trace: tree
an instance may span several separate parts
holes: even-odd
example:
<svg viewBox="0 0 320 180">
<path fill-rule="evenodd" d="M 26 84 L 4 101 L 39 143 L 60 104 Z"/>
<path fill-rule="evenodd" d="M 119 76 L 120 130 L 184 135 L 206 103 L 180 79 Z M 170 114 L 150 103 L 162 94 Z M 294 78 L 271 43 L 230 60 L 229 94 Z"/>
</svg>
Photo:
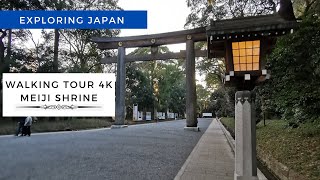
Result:
<svg viewBox="0 0 320 180">
<path fill-rule="evenodd" d="M 7 30 L 4 30 L 0 29 L 1 36 L 0 37 L 0 61 L 1 65 L 4 64 L 5 50 L 5 46 L 3 41 L 4 39 L 7 35 Z"/>
<path fill-rule="evenodd" d="M 317 15 L 319 18 L 320 8 L 320 2 L 317 0 L 297 0 L 293 1 L 293 4 L 295 15 L 300 18 L 304 17 L 309 16 Z"/>
<path fill-rule="evenodd" d="M 167 61 L 161 61 L 139 62 L 131 63 L 127 65 L 127 94 L 126 99 L 128 110 L 131 114 L 132 108 L 131 109 L 132 104 L 138 104 L 140 110 L 146 111 L 146 110 L 150 111 L 154 110 L 154 115 L 156 111 L 168 112 L 168 111 L 177 113 L 184 114 L 185 110 L 185 78 L 183 65 L 181 60 L 169 60 Z M 151 48 L 138 48 L 129 55 L 145 55 L 151 53 Z M 166 52 L 170 52 L 167 47 L 159 47 L 158 51 L 162 53 Z"/>
<path fill-rule="evenodd" d="M 235 95 L 235 89 L 233 88 L 226 88 L 222 86 L 218 88 L 212 93 L 211 92 L 208 108 L 209 110 L 219 117 L 232 116 L 234 116 L 234 107 L 235 101 L 234 103 Z"/>
<path fill-rule="evenodd" d="M 93 29 L 66 29 L 62 30 L 58 30 L 61 37 L 61 43 L 62 45 L 60 49 L 59 47 L 61 58 L 64 62 L 68 62 L 62 68 L 69 72 L 102 72 L 103 68 L 100 62 L 101 58 L 101 54 L 106 53 L 104 54 L 109 55 L 113 52 L 104 52 L 98 49 L 96 44 L 91 41 L 91 37 L 102 37 L 100 36 L 111 37 L 116 36 L 121 32 L 118 30 L 111 30 L 107 29 L 103 30 Z M 107 9 L 110 10 L 114 10 L 121 9 L 117 4 L 118 0 L 79 0 L 75 2 L 69 0 L 69 4 L 67 5 L 68 9 L 75 10 L 103 10 Z"/>
<path fill-rule="evenodd" d="M 211 92 L 204 88 L 201 84 L 197 84 L 196 87 L 197 97 L 197 101 L 198 111 L 200 114 L 204 112 L 212 112 L 212 110 L 209 110 L 209 105 Z"/>
<path fill-rule="evenodd" d="M 178 62 L 174 62 L 174 63 L 167 64 L 163 64 L 158 75 L 159 85 L 159 100 L 160 110 L 164 111 L 165 112 L 171 111 L 171 112 L 175 110 L 176 111 L 181 114 L 186 111 L 185 110 L 185 98 L 186 94 L 185 87 L 185 75 L 184 70 L 180 67 Z"/>
<path fill-rule="evenodd" d="M 153 107 L 154 98 L 153 93 L 153 87 L 151 86 L 150 79 L 146 76 L 147 75 L 140 70 L 139 69 L 139 63 L 130 63 L 126 65 L 126 100 L 127 114 L 130 116 L 133 108 L 132 105 L 135 104 L 139 105 L 140 110 L 146 111 L 148 107 Z"/>
<path fill-rule="evenodd" d="M 279 40 L 273 52 L 269 58 L 270 66 L 272 73 L 272 77 L 268 91 L 277 92 L 272 94 L 272 98 L 275 103 L 276 109 L 283 114 L 283 118 L 289 120 L 299 122 L 318 119 L 318 115 L 320 104 L 320 95 L 319 90 L 320 84 L 318 80 L 320 77 L 320 65 L 319 67 L 320 59 L 320 22 L 318 18 L 314 17 L 309 17 L 311 18 L 304 19 L 300 25 L 300 28 L 294 33 Z"/>
<path fill-rule="evenodd" d="M 280 8 L 278 12 L 278 14 L 286 20 L 294 20 L 296 19 L 293 11 L 293 8 L 291 0 L 280 0 Z"/>
<path fill-rule="evenodd" d="M 12 64 L 11 60 L 12 46 L 11 41 L 12 43 L 12 34 L 13 34 L 12 30 L 6 29 L 0 29 L 0 34 L 1 32 L 0 39 L 0 78 L 2 81 L 2 74 L 5 72 L 9 72 L 10 68 L 10 64 Z M 39 0 L 18 0 L 14 1 L 8 0 L 3 0 L 1 1 L 0 2 L 0 10 L 23 10 L 38 9 L 36 8 L 43 9 Z M 5 38 L 9 33 L 8 46 L 7 53 L 6 55 L 5 48 L 5 41 L 4 43 Z M 1 86 L 1 101 L 2 102 L 2 85 Z M 2 103 L 1 104 L 0 110 L 1 108 L 0 112 L 2 115 Z"/>
<path fill-rule="evenodd" d="M 206 0 L 187 0 L 187 4 L 191 11 L 191 12 L 187 18 L 186 27 L 190 28 L 191 27 L 196 27 L 209 25 L 210 18 L 217 20 L 224 19 L 228 19 L 236 17 L 252 16 L 259 15 L 276 13 L 276 8 L 279 3 L 278 0 L 243 0 L 239 1 L 227 0 L 216 0 L 211 4 Z M 288 1 L 286 0 L 279 0 L 281 1 Z"/>
<path fill-rule="evenodd" d="M 22 10 L 39 9 L 43 9 L 39 0 L 18 0 L 14 1 L 8 0 L 4 0 L 0 2 L 0 10 Z M 7 67 L 5 67 L 5 64 L 8 64 L 8 62 L 5 62 L 5 55 L 6 57 L 5 50 L 5 46 L 4 41 L 6 36 L 9 35 L 8 44 L 7 57 L 10 57 L 11 55 L 11 46 L 12 30 L 6 29 L 0 29 L 0 34 L 1 32 L 0 39 L 0 61 L 1 65 L 0 67 L 1 75 Z M 1 77 L 2 79 L 2 74 Z"/>
</svg>

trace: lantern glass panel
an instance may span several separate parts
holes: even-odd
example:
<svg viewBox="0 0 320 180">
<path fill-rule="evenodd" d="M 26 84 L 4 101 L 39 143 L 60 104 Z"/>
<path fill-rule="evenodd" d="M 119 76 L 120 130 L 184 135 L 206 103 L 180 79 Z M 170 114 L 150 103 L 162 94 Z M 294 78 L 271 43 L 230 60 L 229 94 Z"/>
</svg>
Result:
<svg viewBox="0 0 320 180">
<path fill-rule="evenodd" d="M 240 55 L 239 50 L 233 50 L 233 53 L 235 57 L 239 56 Z"/>
<path fill-rule="evenodd" d="M 246 48 L 251 49 L 253 48 L 253 41 L 246 41 Z"/>
<path fill-rule="evenodd" d="M 235 57 L 234 59 L 234 63 L 237 64 L 241 63 L 240 62 L 240 58 L 239 57 Z"/>
<path fill-rule="evenodd" d="M 240 49 L 240 56 L 246 56 L 246 49 Z"/>
<path fill-rule="evenodd" d="M 253 62 L 253 57 L 251 56 L 247 56 L 247 63 L 251 63 L 250 64 Z"/>
<path fill-rule="evenodd" d="M 260 51 L 260 49 L 258 48 L 254 48 L 253 51 L 253 55 L 259 55 Z"/>
<path fill-rule="evenodd" d="M 239 64 L 235 64 L 234 67 L 234 71 L 240 71 L 240 65 Z"/>
<path fill-rule="evenodd" d="M 255 63 L 259 63 L 259 56 L 253 56 L 253 62 Z"/>
<path fill-rule="evenodd" d="M 260 48 L 260 40 L 255 40 L 257 41 L 253 41 L 253 47 Z"/>
<path fill-rule="evenodd" d="M 248 71 L 259 70 L 260 48 L 260 40 L 256 40 L 254 41 L 253 41 L 232 42 L 232 52 L 234 68 L 234 71 Z"/>
<path fill-rule="evenodd" d="M 239 43 L 237 42 L 233 42 L 232 45 L 232 49 L 239 49 Z"/>
<path fill-rule="evenodd" d="M 242 57 L 240 57 L 240 64 L 246 64 L 247 62 L 246 61 L 246 57 L 244 56 Z"/>
<path fill-rule="evenodd" d="M 239 49 L 245 49 L 246 47 L 246 43 L 244 42 L 239 42 Z"/>
<path fill-rule="evenodd" d="M 253 63 L 253 70 L 259 70 L 259 63 Z"/>
<path fill-rule="evenodd" d="M 246 71 L 247 69 L 246 64 L 240 64 L 240 70 L 242 71 Z"/>
</svg>

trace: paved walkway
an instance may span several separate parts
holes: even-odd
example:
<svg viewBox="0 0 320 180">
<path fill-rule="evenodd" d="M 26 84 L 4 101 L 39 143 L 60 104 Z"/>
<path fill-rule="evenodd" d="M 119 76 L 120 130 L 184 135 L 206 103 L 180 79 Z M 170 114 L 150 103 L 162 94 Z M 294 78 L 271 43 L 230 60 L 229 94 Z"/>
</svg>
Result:
<svg viewBox="0 0 320 180">
<path fill-rule="evenodd" d="M 233 180 L 234 166 L 234 157 L 232 153 L 231 149 L 221 128 L 216 120 L 213 120 L 211 124 L 203 135 L 183 166 L 175 178 L 175 180 Z"/>
<path fill-rule="evenodd" d="M 234 176 L 234 155 L 232 150 L 223 131 L 221 124 L 216 120 L 214 119 L 193 150 L 184 164 L 175 178 L 175 180 L 233 180 Z M 262 180 L 266 179 L 259 170 L 258 175 L 259 179 Z"/>
</svg>

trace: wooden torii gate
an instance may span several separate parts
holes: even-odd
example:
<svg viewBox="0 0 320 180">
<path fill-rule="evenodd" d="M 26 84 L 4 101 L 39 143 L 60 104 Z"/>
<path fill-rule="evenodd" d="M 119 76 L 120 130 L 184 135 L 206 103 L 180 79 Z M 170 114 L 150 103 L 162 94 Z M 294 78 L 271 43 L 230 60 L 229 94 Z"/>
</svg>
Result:
<svg viewBox="0 0 320 180">
<path fill-rule="evenodd" d="M 92 41 L 98 44 L 98 48 L 103 50 L 110 49 L 118 49 L 118 57 L 107 57 L 102 60 L 102 63 L 106 64 L 113 63 L 117 63 L 116 97 L 115 122 L 114 128 L 121 128 L 126 126 L 124 124 L 125 120 L 125 83 L 126 77 L 125 62 L 144 61 L 179 59 L 186 59 L 186 125 L 185 129 L 198 131 L 199 130 L 198 126 L 196 108 L 196 91 L 195 68 L 195 57 L 207 57 L 207 51 L 203 50 L 195 50 L 194 43 L 201 41 L 207 41 L 206 28 L 202 26 L 202 28 L 165 33 L 148 35 L 125 37 L 100 37 L 92 38 Z M 177 53 L 158 53 L 158 46 L 173 44 L 177 44 L 179 43 L 186 43 L 186 51 L 181 51 Z M 125 56 L 125 48 L 134 48 L 136 47 L 151 47 L 151 55 L 132 56 Z"/>
</svg>

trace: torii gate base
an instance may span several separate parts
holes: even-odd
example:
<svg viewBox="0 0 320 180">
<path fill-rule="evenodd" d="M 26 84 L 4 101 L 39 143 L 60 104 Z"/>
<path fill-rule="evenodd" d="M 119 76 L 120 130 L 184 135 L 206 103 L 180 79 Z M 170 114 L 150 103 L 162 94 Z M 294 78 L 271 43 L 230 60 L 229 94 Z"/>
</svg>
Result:
<svg viewBox="0 0 320 180">
<path fill-rule="evenodd" d="M 111 129 L 119 129 L 128 127 L 128 125 L 113 125 L 112 124 Z"/>
</svg>

